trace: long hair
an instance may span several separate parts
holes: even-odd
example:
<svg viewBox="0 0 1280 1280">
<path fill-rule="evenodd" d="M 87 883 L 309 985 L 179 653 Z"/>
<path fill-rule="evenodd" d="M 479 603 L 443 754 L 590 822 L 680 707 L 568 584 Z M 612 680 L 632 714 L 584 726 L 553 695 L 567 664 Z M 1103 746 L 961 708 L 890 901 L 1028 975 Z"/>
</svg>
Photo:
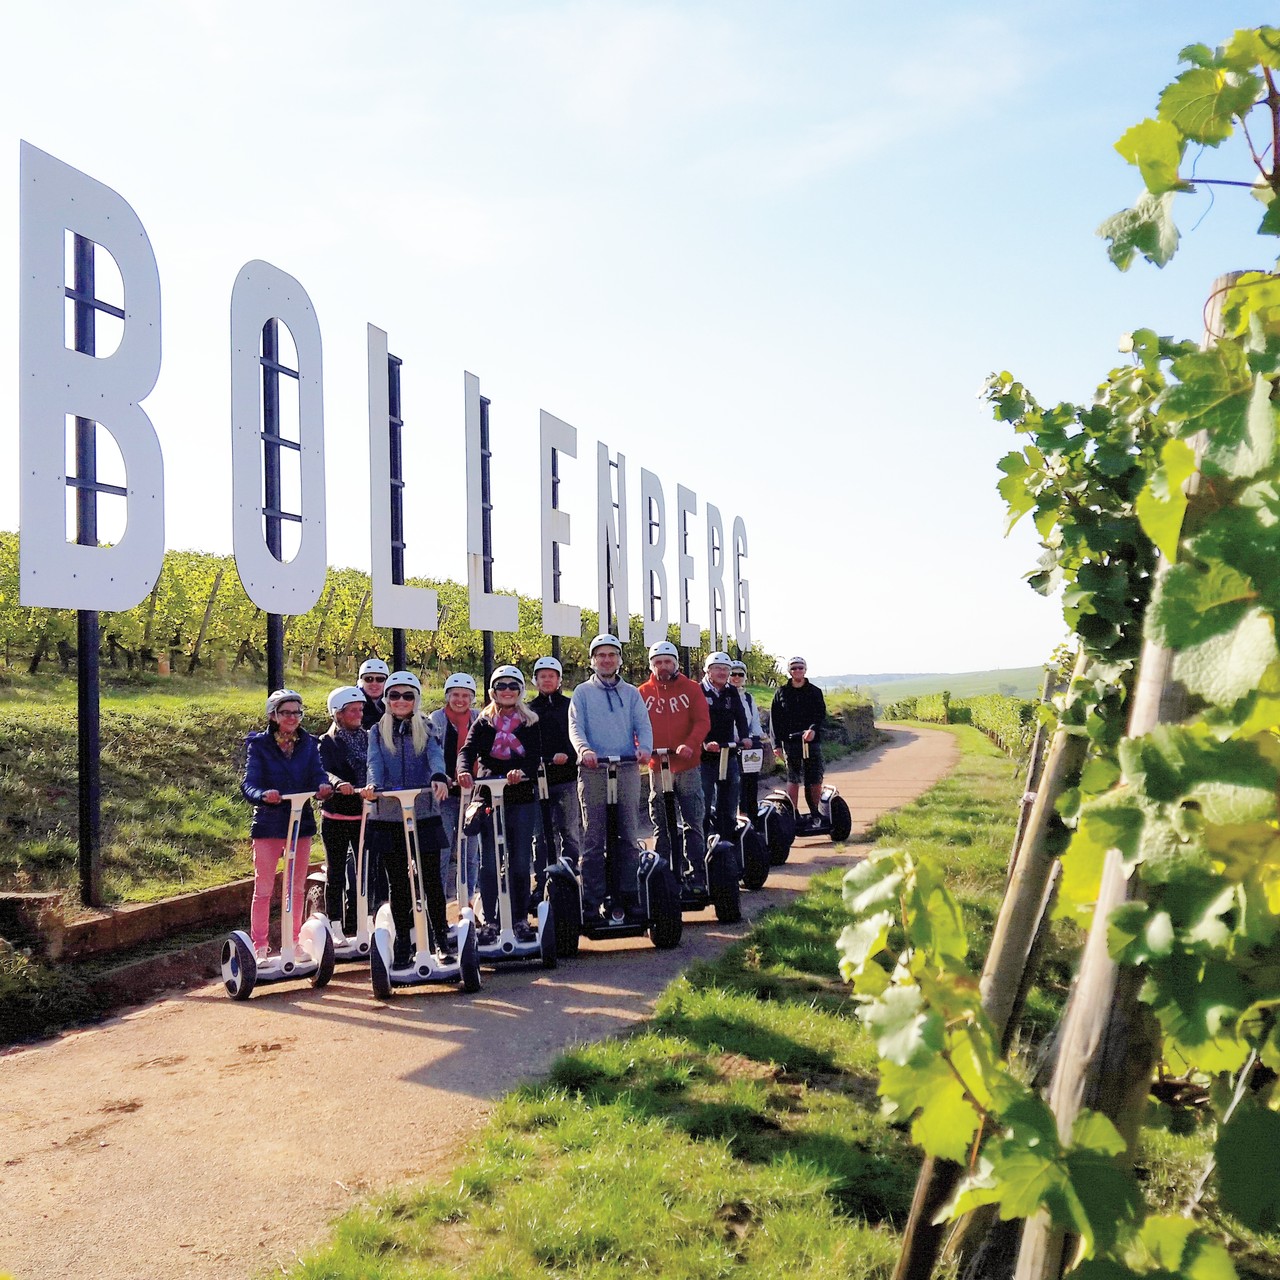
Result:
<svg viewBox="0 0 1280 1280">
<path fill-rule="evenodd" d="M 513 705 L 525 726 L 532 725 L 537 723 L 539 719 L 538 715 L 527 702 L 519 700 Z M 480 711 L 480 718 L 491 724 L 495 723 L 495 718 L 500 709 L 492 697 Z"/>
<path fill-rule="evenodd" d="M 409 717 L 415 754 L 420 755 L 425 751 L 430 733 L 430 727 L 427 716 L 422 709 L 420 694 L 414 693 L 414 709 Z M 377 725 L 384 747 L 390 754 L 394 749 L 394 728 L 396 719 L 389 705 Z"/>
</svg>

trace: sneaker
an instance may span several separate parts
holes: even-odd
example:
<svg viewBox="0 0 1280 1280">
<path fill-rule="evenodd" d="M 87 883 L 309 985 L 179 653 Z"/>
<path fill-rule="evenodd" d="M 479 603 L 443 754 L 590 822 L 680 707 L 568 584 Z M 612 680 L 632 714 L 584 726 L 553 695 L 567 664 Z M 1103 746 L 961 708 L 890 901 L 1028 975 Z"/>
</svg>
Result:
<svg viewBox="0 0 1280 1280">
<path fill-rule="evenodd" d="M 268 959 L 270 954 L 268 946 L 264 944 L 255 948 L 255 959 L 260 962 Z"/>
<path fill-rule="evenodd" d="M 518 943 L 530 943 L 537 941 L 537 934 L 535 929 L 530 926 L 526 921 L 516 922 L 513 928 L 514 935 Z"/>
<path fill-rule="evenodd" d="M 413 957 L 412 944 L 397 939 L 393 946 L 393 954 L 392 965 L 393 969 L 405 969 L 411 965 Z"/>
<path fill-rule="evenodd" d="M 497 945 L 500 935 L 498 926 L 486 923 L 479 926 L 477 933 L 477 944 L 483 946 Z"/>
<path fill-rule="evenodd" d="M 313 962 L 313 958 L 310 953 L 309 949 L 299 941 L 296 941 L 294 945 L 294 960 L 295 964 L 308 964 Z"/>
<path fill-rule="evenodd" d="M 335 920 L 330 923 L 330 934 L 335 946 L 345 945 L 346 937 L 341 923 Z"/>
<path fill-rule="evenodd" d="M 437 963 L 444 967 L 452 966 L 458 964 L 458 958 L 455 951 L 448 949 L 441 949 L 436 954 Z"/>
</svg>

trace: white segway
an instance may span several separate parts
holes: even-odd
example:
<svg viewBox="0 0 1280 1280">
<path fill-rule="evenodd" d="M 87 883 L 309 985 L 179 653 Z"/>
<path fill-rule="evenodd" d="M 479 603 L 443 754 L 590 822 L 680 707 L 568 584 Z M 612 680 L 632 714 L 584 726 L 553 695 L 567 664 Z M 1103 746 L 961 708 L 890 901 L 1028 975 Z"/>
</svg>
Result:
<svg viewBox="0 0 1280 1280">
<path fill-rule="evenodd" d="M 351 936 L 344 935 L 342 921 L 330 921 L 330 929 L 333 939 L 335 960 L 339 963 L 367 961 L 372 943 L 372 924 L 369 911 L 370 899 L 369 870 L 366 845 L 366 824 L 374 802 L 364 801 L 357 840 L 354 845 L 353 874 L 348 886 L 354 898 L 355 916 L 355 933 Z M 338 874 L 334 869 L 326 867 L 324 875 L 313 875 L 308 878 L 308 908 L 323 911 L 325 884 L 329 875 Z M 349 863 L 345 860 L 340 874 L 347 878 Z"/>
<path fill-rule="evenodd" d="M 334 971 L 335 951 L 327 919 L 321 911 L 311 914 L 301 925 L 298 946 L 293 941 L 295 909 L 303 904 L 294 903 L 294 869 L 297 856 L 303 810 L 313 792 L 283 794 L 282 801 L 291 805 L 284 850 L 284 875 L 281 923 L 281 949 L 277 955 L 258 959 L 250 935 L 241 929 L 225 937 L 221 952 L 221 976 L 228 995 L 235 1000 L 247 1000 L 257 985 L 309 978 L 313 987 L 321 988 L 328 984 Z"/>
<path fill-rule="evenodd" d="M 557 956 L 553 903 L 546 897 L 538 903 L 536 931 L 533 938 L 522 939 L 517 935 L 511 896 L 510 862 L 507 845 L 504 793 L 509 781 L 498 778 L 485 778 L 481 784 L 492 796 L 492 820 L 497 878 L 498 921 L 485 921 L 485 927 L 477 931 L 477 952 L 482 963 L 539 963 L 545 968 L 556 968 Z"/>
<path fill-rule="evenodd" d="M 414 809 L 416 798 L 425 787 L 381 791 L 381 796 L 397 800 L 401 807 L 413 911 L 413 953 L 407 966 L 398 969 L 393 965 L 395 928 L 389 902 L 380 907 L 375 918 L 370 955 L 370 975 L 374 995 L 380 999 L 390 998 L 395 988 L 440 983 L 458 983 L 465 992 L 478 992 L 482 986 L 476 947 L 474 918 L 469 908 L 464 907 L 453 935 L 456 957 L 450 961 L 442 960 L 433 947 L 425 907 L 422 869 L 419 860 L 418 834 Z M 439 939 L 439 945 L 445 945 L 446 939 Z"/>
</svg>

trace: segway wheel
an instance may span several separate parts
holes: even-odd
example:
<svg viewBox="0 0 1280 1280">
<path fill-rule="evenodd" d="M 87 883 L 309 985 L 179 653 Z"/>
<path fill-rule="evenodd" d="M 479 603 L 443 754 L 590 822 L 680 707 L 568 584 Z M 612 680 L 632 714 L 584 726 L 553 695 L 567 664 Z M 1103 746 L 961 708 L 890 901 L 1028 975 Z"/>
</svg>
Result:
<svg viewBox="0 0 1280 1280">
<path fill-rule="evenodd" d="M 683 918 L 678 908 L 674 913 L 668 909 L 664 909 L 661 913 L 655 916 L 650 926 L 649 935 L 655 948 L 662 950 L 674 949 L 680 945 L 683 931 Z"/>
<path fill-rule="evenodd" d="M 736 881 L 728 885 L 721 886 L 711 895 L 717 921 L 721 923 L 738 923 L 742 918 L 740 895 L 740 886 Z"/>
<path fill-rule="evenodd" d="M 837 794 L 831 798 L 830 807 L 831 828 L 830 833 L 832 841 L 836 843 L 844 843 L 848 841 L 852 830 L 852 821 L 849 807 L 842 797 Z"/>
<path fill-rule="evenodd" d="M 335 952 L 333 940 L 329 929 L 326 924 L 323 933 L 322 949 L 317 970 L 311 978 L 311 985 L 317 989 L 327 986 L 333 975 L 335 967 Z"/>
<path fill-rule="evenodd" d="M 576 893 L 558 877 L 550 877 L 548 887 L 548 894 L 554 926 L 555 947 L 558 958 L 573 958 L 580 952 L 581 908 Z"/>
<path fill-rule="evenodd" d="M 462 990 L 468 993 L 474 993 L 481 990 L 482 984 L 475 931 L 473 927 L 468 929 L 466 938 L 459 954 L 459 962 Z"/>
<path fill-rule="evenodd" d="M 558 937 L 556 924 L 557 920 L 554 903 L 549 901 L 546 919 L 539 936 L 540 954 L 542 968 L 553 969 L 558 966 Z"/>
<path fill-rule="evenodd" d="M 754 827 L 747 825 L 743 831 L 741 843 L 743 858 L 742 884 L 749 891 L 757 891 L 762 888 L 767 880 L 772 863 L 767 847 Z"/>
<path fill-rule="evenodd" d="M 224 941 L 221 953 L 221 973 L 228 995 L 234 1000 L 247 1000 L 253 991 L 256 982 L 257 964 L 252 946 L 241 931 L 228 936 Z"/>
<path fill-rule="evenodd" d="M 370 975 L 373 992 L 376 998 L 382 1000 L 391 999 L 393 989 L 385 956 L 389 953 L 389 935 L 384 931 L 379 929 L 374 932 L 370 949 Z"/>
</svg>

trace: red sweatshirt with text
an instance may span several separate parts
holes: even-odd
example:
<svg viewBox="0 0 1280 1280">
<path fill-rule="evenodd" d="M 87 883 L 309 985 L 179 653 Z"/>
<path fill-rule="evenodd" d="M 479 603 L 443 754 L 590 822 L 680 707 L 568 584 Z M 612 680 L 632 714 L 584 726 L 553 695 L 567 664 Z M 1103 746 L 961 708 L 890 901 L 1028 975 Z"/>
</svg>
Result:
<svg viewBox="0 0 1280 1280">
<path fill-rule="evenodd" d="M 702 745 L 710 729 L 710 716 L 707 701 L 699 684 L 678 672 L 671 682 L 661 682 L 652 676 L 638 688 L 648 712 L 653 732 L 654 748 L 668 748 L 672 753 L 670 760 L 673 772 L 682 772 L 699 765 Z M 682 744 L 689 746 L 692 754 L 686 759 L 676 756 L 675 749 Z M 654 756 L 650 762 L 653 769 L 658 768 L 657 760 Z"/>
</svg>

